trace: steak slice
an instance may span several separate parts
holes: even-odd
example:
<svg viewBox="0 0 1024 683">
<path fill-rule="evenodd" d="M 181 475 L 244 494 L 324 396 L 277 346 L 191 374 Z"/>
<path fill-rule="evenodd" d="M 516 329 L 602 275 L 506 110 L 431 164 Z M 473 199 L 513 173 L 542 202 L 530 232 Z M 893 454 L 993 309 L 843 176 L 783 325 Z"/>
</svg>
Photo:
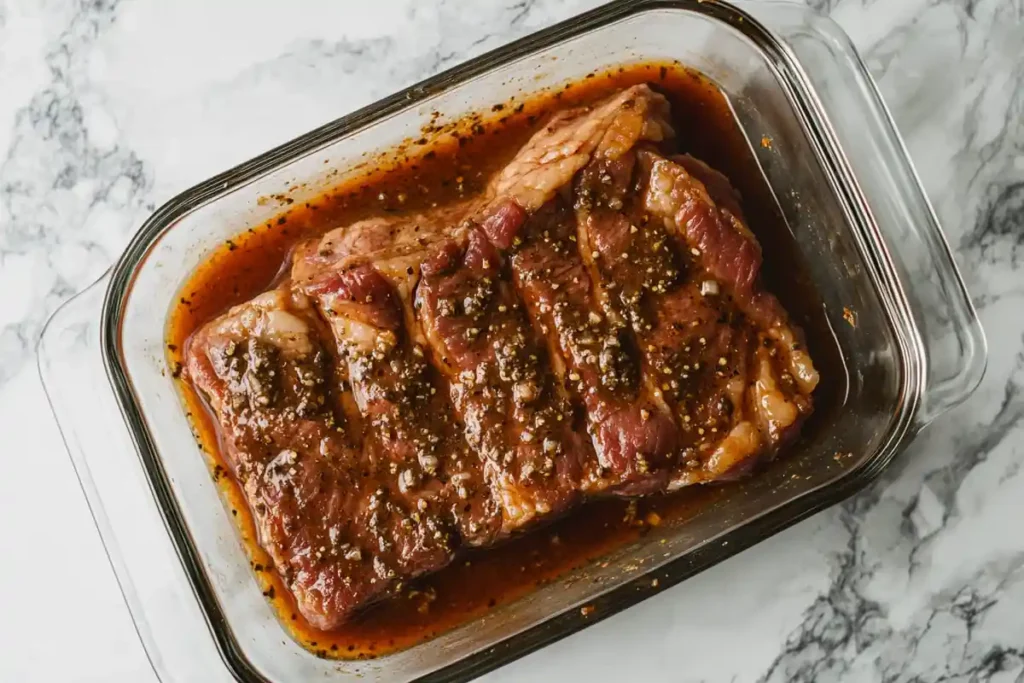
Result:
<svg viewBox="0 0 1024 683">
<path fill-rule="evenodd" d="M 578 249 L 574 213 L 557 198 L 535 213 L 523 225 L 511 258 L 513 277 L 535 326 L 544 334 L 554 368 L 585 409 L 587 425 L 601 469 L 583 482 L 585 492 L 607 490 L 632 495 L 662 489 L 677 448 L 678 434 L 674 424 L 658 402 L 648 394 L 640 377 L 639 359 L 627 329 L 604 312 L 593 291 L 590 275 Z"/>
<path fill-rule="evenodd" d="M 479 459 L 467 448 L 449 402 L 445 384 L 428 362 L 426 349 L 409 334 L 399 289 L 370 264 L 349 264 L 303 286 L 329 324 L 340 361 L 345 369 L 371 448 L 363 451 L 365 459 L 379 458 L 376 467 L 394 473 L 401 495 L 413 497 L 420 517 L 455 528 L 464 541 L 472 545 L 488 544 L 500 530 L 501 516 L 485 483 Z"/>
<path fill-rule="evenodd" d="M 702 474 L 691 468 L 676 478 L 673 486 L 726 476 L 742 470 L 755 454 L 771 454 L 795 434 L 801 422 L 813 409 L 812 393 L 819 379 L 799 330 L 790 324 L 785 311 L 774 296 L 759 287 L 758 278 L 762 256 L 757 241 L 744 222 L 736 201 L 737 194 L 725 178 L 692 158 L 682 164 L 643 150 L 638 156 L 645 175 L 642 204 L 652 217 L 657 217 L 679 243 L 689 248 L 695 259 L 703 293 L 714 292 L 726 297 L 716 305 L 736 321 L 734 327 L 744 328 L 750 352 L 744 362 L 724 354 L 718 361 L 722 370 L 734 370 L 723 395 L 731 404 L 732 425 L 725 438 L 705 457 Z M 705 186 L 698 175 L 710 183 Z M 747 318 L 745 326 L 739 316 Z"/>
<path fill-rule="evenodd" d="M 664 221 L 649 214 L 643 200 L 646 177 L 637 163 L 637 153 L 631 151 L 615 159 L 596 158 L 578 174 L 574 186 L 575 209 L 581 249 L 608 315 L 620 320 L 632 332 L 642 363 L 642 382 L 663 411 L 673 419 L 679 431 L 679 459 L 671 486 L 680 486 L 684 476 L 695 481 L 732 476 L 751 463 L 739 455 L 728 462 L 714 455 L 716 447 L 743 417 L 748 354 L 751 347 L 750 324 L 728 297 L 714 296 L 708 289 L 700 256 L 665 226 Z M 754 443 L 746 455 L 756 455 L 758 443 Z"/>
<path fill-rule="evenodd" d="M 400 494 L 397 478 L 365 461 L 337 416 L 330 360 L 318 336 L 316 316 L 303 296 L 279 288 L 235 308 L 197 331 L 186 351 L 186 374 L 206 398 L 221 429 L 224 459 L 241 487 L 253 515 L 261 546 L 267 550 L 305 617 L 315 627 L 327 629 L 340 625 L 354 610 L 393 591 L 397 580 L 436 569 L 448 563 L 452 550 L 439 519 L 417 517 L 417 500 Z"/>
<path fill-rule="evenodd" d="M 501 505 L 503 533 L 520 529 L 532 521 L 560 514 L 579 499 L 579 485 L 583 467 L 594 458 L 588 444 L 573 431 L 573 411 L 551 375 L 545 372 L 546 352 L 537 342 L 519 297 L 505 276 L 503 257 L 479 229 L 474 227 L 462 243 L 452 239 L 423 266 L 423 276 L 417 288 L 416 308 L 438 366 L 449 378 L 452 400 L 463 422 L 466 439 L 481 457 L 487 480 Z"/>
</svg>

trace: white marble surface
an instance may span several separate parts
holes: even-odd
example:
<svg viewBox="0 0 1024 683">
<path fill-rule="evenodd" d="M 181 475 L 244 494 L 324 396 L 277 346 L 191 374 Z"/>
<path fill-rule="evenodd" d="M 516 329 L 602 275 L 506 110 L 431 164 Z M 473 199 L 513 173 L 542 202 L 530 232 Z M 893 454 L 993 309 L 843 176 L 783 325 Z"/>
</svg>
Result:
<svg viewBox="0 0 1024 683">
<path fill-rule="evenodd" d="M 287 3 L 238 0 L 0 0 L 0 492 L 0 583 L 5 589 L 0 615 L 0 681 L 155 681 L 125 609 L 35 374 L 33 347 L 42 325 L 59 302 L 92 281 L 113 259 L 148 211 L 190 184 L 422 77 L 596 4 L 591 0 L 468 0 Z M 490 675 L 493 681 L 533 680 L 652 681 L 1023 681 L 1024 672 L 1024 270 L 1024 108 L 1024 1 L 1012 0 L 813 0 L 849 32 L 878 81 L 950 239 L 989 335 L 989 372 L 974 398 L 930 427 L 877 484 L 843 505 L 830 509 L 653 599 Z"/>
</svg>

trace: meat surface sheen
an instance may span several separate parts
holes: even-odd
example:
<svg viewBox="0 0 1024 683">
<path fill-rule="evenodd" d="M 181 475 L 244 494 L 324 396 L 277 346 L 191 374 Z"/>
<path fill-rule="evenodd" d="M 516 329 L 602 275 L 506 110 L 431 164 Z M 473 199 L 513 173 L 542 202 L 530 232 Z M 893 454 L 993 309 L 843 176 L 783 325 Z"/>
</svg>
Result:
<svg viewBox="0 0 1024 683">
<path fill-rule="evenodd" d="M 223 455 L 251 506 L 261 539 L 310 623 L 325 629 L 338 625 L 361 607 L 393 592 L 400 582 L 444 566 L 465 546 L 484 546 L 554 518 L 593 496 L 646 494 L 739 477 L 792 439 L 812 409 L 818 376 L 798 328 L 760 281 L 761 249 L 745 220 L 741 197 L 722 173 L 673 148 L 687 132 L 673 130 L 668 100 L 644 84 L 594 103 L 555 114 L 492 179 L 481 196 L 421 213 L 376 217 L 340 227 L 295 249 L 288 282 L 202 327 L 187 348 L 187 376 L 207 400 L 223 434 Z"/>
</svg>

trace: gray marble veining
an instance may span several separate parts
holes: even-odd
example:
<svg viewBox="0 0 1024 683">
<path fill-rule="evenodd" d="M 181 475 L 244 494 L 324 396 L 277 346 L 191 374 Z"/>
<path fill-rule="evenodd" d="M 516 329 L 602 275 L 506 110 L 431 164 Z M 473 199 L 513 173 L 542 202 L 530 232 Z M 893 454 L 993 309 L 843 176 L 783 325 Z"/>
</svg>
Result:
<svg viewBox="0 0 1024 683">
<path fill-rule="evenodd" d="M 926 429 L 907 452 L 868 490 L 644 604 L 493 674 L 493 680 L 556 680 L 564 666 L 598 681 L 642 671 L 645 680 L 876 681 L 1024 681 L 1024 290 L 1024 38 L 1024 0 L 810 0 L 847 30 L 880 86 L 950 241 L 988 333 L 991 360 L 983 384 L 971 399 Z M 498 2 L 379 0 L 358 13 L 323 0 L 303 11 L 324 18 L 313 23 L 281 11 L 277 3 L 129 0 L 27 2 L 0 0 L 0 292 L 0 390 L 30 360 L 34 341 L 55 306 L 99 276 L 152 208 L 194 182 L 416 80 L 596 4 L 587 0 Z M 645 648 L 637 657 L 603 643 L 623 643 Z M 688 634 L 681 642 L 658 637 L 669 631 Z"/>
</svg>

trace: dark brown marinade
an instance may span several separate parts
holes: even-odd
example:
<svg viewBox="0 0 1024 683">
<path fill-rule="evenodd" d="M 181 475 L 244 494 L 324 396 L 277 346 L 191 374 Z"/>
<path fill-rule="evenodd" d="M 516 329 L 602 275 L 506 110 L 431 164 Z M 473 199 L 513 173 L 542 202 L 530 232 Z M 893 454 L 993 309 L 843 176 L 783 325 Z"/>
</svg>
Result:
<svg viewBox="0 0 1024 683">
<path fill-rule="evenodd" d="M 286 193 L 268 199 L 282 205 L 281 215 L 258 226 L 239 226 L 239 233 L 201 265 L 183 288 L 167 328 L 168 367 L 180 367 L 192 332 L 228 309 L 265 291 L 286 273 L 289 253 L 301 239 L 323 234 L 336 226 L 377 215 L 411 212 L 467 197 L 480 190 L 492 172 L 504 165 L 551 111 L 592 101 L 632 84 L 649 83 L 669 98 L 682 152 L 689 152 L 725 174 L 742 195 L 744 212 L 764 251 L 764 288 L 777 294 L 794 322 L 803 328 L 823 381 L 815 393 L 817 409 L 802 431 L 807 435 L 829 416 L 841 387 L 840 361 L 820 303 L 797 257 L 797 248 L 733 118 L 729 105 L 712 83 L 676 63 L 646 63 L 614 69 L 552 91 L 515 98 L 493 109 L 450 124 L 431 126 L 398 150 L 366 162 L 374 171 L 333 188 L 311 201 L 295 201 Z M 200 447 L 206 452 L 213 477 L 239 526 L 253 567 L 266 595 L 295 639 L 321 657 L 352 659 L 373 658 L 427 640 L 513 600 L 638 538 L 654 524 L 680 523 L 728 492 L 727 486 L 690 488 L 670 496 L 657 496 L 635 502 L 615 499 L 588 503 L 585 508 L 542 529 L 488 549 L 471 551 L 444 569 L 410 584 L 399 598 L 378 604 L 334 632 L 322 632 L 310 626 L 297 612 L 289 591 L 270 567 L 274 564 L 258 544 L 252 517 L 233 477 L 223 475 L 226 464 L 220 455 L 217 428 L 203 401 L 187 382 L 179 383 Z"/>
</svg>

